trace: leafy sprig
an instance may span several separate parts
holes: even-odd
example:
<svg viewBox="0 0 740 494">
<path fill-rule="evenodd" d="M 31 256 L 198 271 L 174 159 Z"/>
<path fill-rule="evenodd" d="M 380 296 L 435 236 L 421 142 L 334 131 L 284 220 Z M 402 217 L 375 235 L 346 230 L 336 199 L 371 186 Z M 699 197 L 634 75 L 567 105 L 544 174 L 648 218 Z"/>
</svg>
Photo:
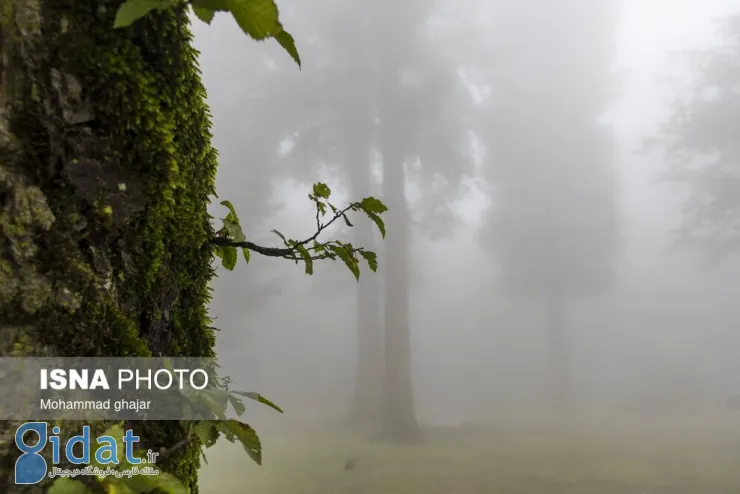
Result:
<svg viewBox="0 0 740 494">
<path fill-rule="evenodd" d="M 320 242 L 319 237 L 326 229 L 341 218 L 349 228 L 353 226 L 347 214 L 351 212 L 362 212 L 375 223 L 383 238 L 386 234 L 385 225 L 381 216 L 388 208 L 376 197 L 367 197 L 340 209 L 330 202 L 331 190 L 325 183 L 316 183 L 308 197 L 316 206 L 316 231 L 310 236 L 302 240 L 288 238 L 278 230 L 272 230 L 283 242 L 283 247 L 266 247 L 248 241 L 242 229 L 234 207 L 228 200 L 220 203 L 229 209 L 228 215 L 222 219 L 223 225 L 212 242 L 217 248 L 216 255 L 221 258 L 223 267 L 232 271 L 237 263 L 238 249 L 242 250 L 245 262 L 249 263 L 251 251 L 270 257 L 278 257 L 305 263 L 305 274 L 313 274 L 313 262 L 321 259 L 341 260 L 358 280 L 360 275 L 359 258 L 364 259 L 370 269 L 375 272 L 378 266 L 377 254 L 362 247 L 356 247 L 351 244 L 335 240 Z"/>
</svg>

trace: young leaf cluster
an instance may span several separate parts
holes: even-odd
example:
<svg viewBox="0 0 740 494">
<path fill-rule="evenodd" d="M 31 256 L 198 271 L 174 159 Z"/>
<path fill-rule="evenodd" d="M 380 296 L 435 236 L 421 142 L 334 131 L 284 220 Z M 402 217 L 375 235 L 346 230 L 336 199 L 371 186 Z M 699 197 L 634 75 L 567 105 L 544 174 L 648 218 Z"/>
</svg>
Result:
<svg viewBox="0 0 740 494">
<path fill-rule="evenodd" d="M 217 233 L 213 243 L 217 248 L 216 255 L 221 258 L 223 267 L 233 271 L 237 261 L 237 249 L 242 249 L 245 261 L 249 262 L 250 250 L 266 256 L 283 258 L 305 263 L 305 274 L 313 274 L 313 264 L 316 259 L 341 260 L 358 280 L 360 275 L 360 258 L 364 259 L 370 269 L 375 272 L 378 266 L 376 253 L 338 240 L 319 242 L 319 237 L 327 228 L 341 218 L 349 228 L 353 226 L 348 216 L 348 212 L 362 212 L 374 223 L 384 238 L 386 233 L 385 225 L 381 216 L 388 208 L 376 197 L 367 197 L 340 209 L 330 202 L 331 190 L 325 183 L 316 183 L 308 197 L 316 206 L 316 230 L 314 234 L 302 240 L 288 238 L 278 230 L 272 230 L 281 240 L 285 247 L 267 247 L 258 245 L 246 240 L 233 206 L 227 201 L 220 203 L 229 209 L 229 213 L 223 220 L 223 226 Z"/>
<path fill-rule="evenodd" d="M 205 23 L 210 24 L 217 12 L 230 12 L 245 34 L 258 41 L 263 41 L 269 38 L 275 39 L 295 61 L 300 68 L 301 62 L 300 57 L 291 34 L 284 30 L 279 18 L 279 12 L 275 0 L 126 0 L 120 7 L 117 13 L 114 28 L 127 27 L 154 10 L 160 11 L 172 8 L 182 11 L 192 8 L 193 13 Z"/>
</svg>

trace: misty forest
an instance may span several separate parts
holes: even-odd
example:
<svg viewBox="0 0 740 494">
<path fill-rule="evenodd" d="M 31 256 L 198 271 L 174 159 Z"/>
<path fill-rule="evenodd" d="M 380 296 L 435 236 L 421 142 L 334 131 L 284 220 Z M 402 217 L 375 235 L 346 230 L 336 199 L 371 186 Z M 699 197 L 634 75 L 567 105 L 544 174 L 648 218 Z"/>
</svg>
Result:
<svg viewBox="0 0 740 494">
<path fill-rule="evenodd" d="M 152 484 L 135 492 L 350 494 L 737 494 L 740 490 L 740 312 L 740 120 L 740 0 L 351 0 L 277 1 L 280 23 L 273 29 L 252 21 L 264 7 L 238 10 L 234 5 L 273 5 L 271 0 L 175 1 L 127 0 L 141 10 L 125 26 L 113 27 L 121 0 L 8 0 L 0 15 L 0 348 L 1 355 L 172 356 L 217 357 L 231 387 L 261 393 L 284 412 L 247 399 L 242 419 L 259 435 L 257 459 L 241 434 L 215 428 L 230 440 L 216 442 L 200 433 L 162 465 L 179 487 Z M 167 447 L 183 436 L 178 424 L 152 421 L 133 424 L 150 445 Z M 40 486 L 13 486 L 0 480 L 2 492 L 43 492 Z M 11 469 L 16 457 L 0 450 L 0 468 Z"/>
</svg>

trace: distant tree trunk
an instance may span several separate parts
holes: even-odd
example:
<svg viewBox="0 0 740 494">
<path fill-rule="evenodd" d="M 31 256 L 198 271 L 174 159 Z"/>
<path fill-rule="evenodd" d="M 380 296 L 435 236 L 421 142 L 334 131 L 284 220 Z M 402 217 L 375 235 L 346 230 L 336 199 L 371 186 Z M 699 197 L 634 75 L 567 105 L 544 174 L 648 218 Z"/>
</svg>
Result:
<svg viewBox="0 0 740 494">
<path fill-rule="evenodd" d="M 350 410 L 349 420 L 356 425 L 376 425 L 380 417 L 381 390 L 382 386 L 382 341 L 379 300 L 379 286 L 377 274 L 367 270 L 361 275 L 357 288 L 357 363 L 355 388 Z M 349 108 L 345 123 L 345 140 L 347 161 L 345 165 L 349 171 L 351 189 L 354 197 L 366 197 L 372 194 L 371 179 L 369 162 L 370 136 L 369 128 L 365 121 L 368 117 L 358 109 Z M 354 226 L 355 243 L 372 250 L 375 242 L 372 223 L 362 222 Z"/>
<path fill-rule="evenodd" d="M 420 438 L 420 431 L 415 415 L 411 365 L 409 314 L 408 207 L 405 195 L 405 180 L 403 142 L 403 135 L 395 125 L 394 110 L 383 113 L 381 127 L 381 142 L 383 157 L 384 200 L 389 209 L 386 220 L 388 232 L 386 251 L 384 342 L 384 371 L 382 433 L 385 438 L 402 441 L 412 441 Z"/>
<path fill-rule="evenodd" d="M 126 29 L 113 30 L 114 17 L 121 0 L 13 0 L 0 10 L 1 81 L 13 81 L 1 86 L 2 117 L 7 118 L 0 131 L 0 355 L 105 357 L 122 356 L 213 356 L 214 336 L 207 313 L 208 283 L 212 276 L 210 239 L 213 234 L 207 210 L 208 196 L 212 194 L 217 158 L 210 144 L 209 118 L 186 17 L 178 20 L 172 9 L 162 13 L 155 12 Z M 50 480 L 31 486 L 13 485 L 13 467 L 19 452 L 12 446 L 13 423 L 0 423 L 0 492 L 44 493 Z M 196 494 L 200 444 L 197 439 L 156 466 L 176 476 Z M 170 447 L 183 439 L 183 431 L 176 421 L 129 422 L 146 448 Z M 62 424 L 62 436 L 75 431 L 80 422 Z"/>
<path fill-rule="evenodd" d="M 553 413 L 559 415 L 566 414 L 571 404 L 568 349 L 569 341 L 567 334 L 567 327 L 565 315 L 565 299 L 555 290 L 547 296 L 546 305 L 546 328 L 548 339 L 548 352 L 549 398 Z"/>
</svg>

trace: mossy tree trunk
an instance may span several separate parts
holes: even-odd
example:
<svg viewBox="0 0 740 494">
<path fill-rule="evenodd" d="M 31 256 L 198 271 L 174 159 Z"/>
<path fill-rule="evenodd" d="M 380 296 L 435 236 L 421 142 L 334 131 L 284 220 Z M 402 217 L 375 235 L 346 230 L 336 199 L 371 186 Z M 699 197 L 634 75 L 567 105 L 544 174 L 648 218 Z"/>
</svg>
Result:
<svg viewBox="0 0 740 494">
<path fill-rule="evenodd" d="M 212 250 L 208 240 L 213 234 L 206 208 L 216 172 L 216 151 L 210 146 L 209 116 L 185 17 L 172 12 L 150 14 L 127 29 L 113 30 L 113 22 L 120 0 L 16 0 L 0 9 L 1 114 L 5 121 L 0 128 L 0 338 L 2 355 L 105 356 L 213 356 L 214 337 L 207 313 Z M 157 449 L 173 445 L 183 438 L 178 422 L 137 422 L 129 425 L 140 433 L 145 446 Z M 197 493 L 198 443 L 192 443 L 158 466 L 176 476 Z M 48 487 L 45 483 L 25 488 L 11 484 L 16 455 L 12 446 L 2 454 L 1 492 L 38 492 Z M 4 424 L 4 434 L 14 431 L 14 424 Z"/>
</svg>

